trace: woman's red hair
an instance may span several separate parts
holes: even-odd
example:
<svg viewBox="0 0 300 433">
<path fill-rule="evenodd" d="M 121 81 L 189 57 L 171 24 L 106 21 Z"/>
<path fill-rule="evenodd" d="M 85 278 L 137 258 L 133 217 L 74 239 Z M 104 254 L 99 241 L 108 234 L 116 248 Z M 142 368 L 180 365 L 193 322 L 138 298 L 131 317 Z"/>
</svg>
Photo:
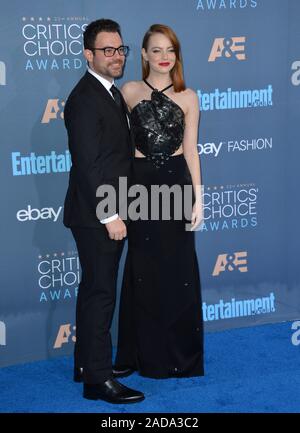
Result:
<svg viewBox="0 0 300 433">
<path fill-rule="evenodd" d="M 159 24 L 153 24 L 148 30 L 145 35 L 143 39 L 142 47 L 147 51 L 148 47 L 149 40 L 152 35 L 156 33 L 160 33 L 166 36 L 170 40 L 173 47 L 175 51 L 176 59 L 175 64 L 173 68 L 170 72 L 170 74 L 175 92 L 180 92 L 186 89 L 183 73 L 183 69 L 181 51 L 179 40 L 173 30 L 169 27 L 165 25 Z M 142 58 L 142 75 L 143 79 L 147 79 L 149 75 L 150 70 L 149 63 Z"/>
</svg>

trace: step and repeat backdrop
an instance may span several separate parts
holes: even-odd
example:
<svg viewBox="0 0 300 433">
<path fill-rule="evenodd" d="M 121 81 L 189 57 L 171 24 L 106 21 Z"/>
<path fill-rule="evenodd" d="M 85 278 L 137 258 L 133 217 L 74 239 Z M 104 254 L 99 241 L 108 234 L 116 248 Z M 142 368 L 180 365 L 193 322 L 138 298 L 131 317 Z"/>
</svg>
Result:
<svg viewBox="0 0 300 433">
<path fill-rule="evenodd" d="M 63 118 L 65 99 L 86 69 L 83 53 L 82 33 L 89 22 L 99 18 L 112 18 L 121 24 L 124 42 L 130 46 L 124 76 L 117 84 L 141 78 L 140 52 L 143 35 L 152 23 L 163 23 L 172 27 L 181 40 L 186 84 L 197 92 L 201 108 L 198 148 L 202 172 L 205 218 L 203 226 L 196 234 L 196 239 L 203 294 L 203 314 L 206 332 L 291 320 L 300 318 L 299 234 L 300 88 L 300 2 L 296 0 L 114 0 L 32 1 L 2 0 L 0 22 L 0 106 L 1 168 L 0 172 L 1 208 L 0 366 L 72 353 L 76 334 L 74 311 L 80 275 L 80 264 L 72 236 L 62 223 L 63 205 L 71 162 Z M 112 328 L 113 342 L 117 340 L 117 313 Z M 119 292 L 126 248 L 122 257 L 118 280 Z"/>
</svg>

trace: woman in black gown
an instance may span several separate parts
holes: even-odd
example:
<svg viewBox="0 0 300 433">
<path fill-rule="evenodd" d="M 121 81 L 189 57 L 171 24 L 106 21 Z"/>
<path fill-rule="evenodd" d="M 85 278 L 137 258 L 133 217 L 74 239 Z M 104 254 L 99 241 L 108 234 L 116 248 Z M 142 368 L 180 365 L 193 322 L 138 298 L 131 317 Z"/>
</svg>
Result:
<svg viewBox="0 0 300 433">
<path fill-rule="evenodd" d="M 148 210 L 152 209 L 150 189 L 154 185 L 179 185 L 183 192 L 183 185 L 189 185 L 193 193 L 193 208 L 191 204 L 189 217 L 178 220 L 171 209 L 171 220 L 165 220 L 161 213 L 158 220 L 141 220 L 131 221 L 128 228 L 128 252 L 125 266 L 120 303 L 118 344 L 115 365 L 116 370 L 136 369 L 142 376 L 157 378 L 203 376 L 203 331 L 201 293 L 198 264 L 195 249 L 194 231 L 203 219 L 200 183 L 200 166 L 197 148 L 197 136 L 199 116 L 198 98 L 194 91 L 185 88 L 183 77 L 179 42 L 175 34 L 169 27 L 157 24 L 150 27 L 143 40 L 142 58 L 143 68 L 143 81 L 126 83 L 121 90 L 131 112 L 131 126 L 135 142 L 134 175 L 133 183 L 145 186 L 149 194 Z M 191 230 L 186 230 L 186 223 L 191 223 Z M 171 204 L 176 203 L 171 194 Z M 162 200 L 162 208 L 167 204 Z"/>
</svg>

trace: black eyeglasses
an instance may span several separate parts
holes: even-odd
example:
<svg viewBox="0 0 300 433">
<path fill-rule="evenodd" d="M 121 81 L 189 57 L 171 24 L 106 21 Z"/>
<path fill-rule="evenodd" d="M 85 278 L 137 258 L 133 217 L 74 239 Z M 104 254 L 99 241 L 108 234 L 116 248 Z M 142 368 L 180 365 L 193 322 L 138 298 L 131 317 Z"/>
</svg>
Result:
<svg viewBox="0 0 300 433">
<path fill-rule="evenodd" d="M 108 57 L 113 57 L 115 54 L 117 50 L 120 56 L 126 56 L 127 55 L 129 51 L 129 47 L 127 46 L 123 46 L 123 45 L 117 48 L 111 47 L 97 48 L 93 48 L 90 50 L 98 50 L 103 51 L 105 56 Z"/>
</svg>

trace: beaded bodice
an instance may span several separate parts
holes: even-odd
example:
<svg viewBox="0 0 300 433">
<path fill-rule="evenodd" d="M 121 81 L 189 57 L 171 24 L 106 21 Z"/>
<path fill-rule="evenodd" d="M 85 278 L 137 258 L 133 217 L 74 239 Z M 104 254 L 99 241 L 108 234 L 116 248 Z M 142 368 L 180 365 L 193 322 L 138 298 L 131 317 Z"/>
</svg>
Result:
<svg viewBox="0 0 300 433">
<path fill-rule="evenodd" d="M 160 168 L 164 163 L 182 144 L 184 131 L 184 114 L 180 106 L 162 92 L 172 86 L 171 85 L 161 91 L 156 90 L 144 80 L 153 90 L 150 100 L 142 100 L 131 110 L 131 126 L 136 147 L 142 154 L 154 164 L 156 168 Z"/>
</svg>

